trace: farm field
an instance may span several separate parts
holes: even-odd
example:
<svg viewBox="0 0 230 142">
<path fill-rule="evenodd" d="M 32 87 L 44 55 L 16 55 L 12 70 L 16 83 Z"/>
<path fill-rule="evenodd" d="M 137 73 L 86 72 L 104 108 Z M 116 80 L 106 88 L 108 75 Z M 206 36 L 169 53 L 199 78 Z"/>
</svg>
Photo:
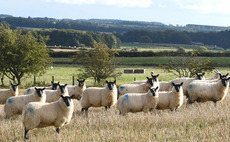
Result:
<svg viewBox="0 0 230 142">
<path fill-rule="evenodd" d="M 166 51 L 175 51 L 180 47 L 184 47 L 186 52 L 188 51 L 192 51 L 194 49 L 200 48 L 200 45 L 196 45 L 180 44 L 175 44 L 159 43 L 122 43 L 121 48 L 132 48 L 137 47 L 138 49 L 138 51 L 153 51 L 155 52 L 168 50 Z M 218 52 L 223 50 L 224 49 L 216 46 L 204 46 L 207 47 L 209 51 L 217 52 L 218 50 Z"/>
<path fill-rule="evenodd" d="M 79 101 L 74 100 L 74 114 L 70 123 L 62 128 L 59 135 L 57 135 L 54 127 L 49 127 L 41 129 L 34 129 L 29 132 L 30 141 L 104 141 L 179 141 L 228 141 L 230 138 L 230 115 L 229 110 L 230 106 L 228 102 L 230 101 L 230 96 L 228 95 L 222 102 L 218 103 L 216 108 L 212 102 L 200 104 L 196 103 L 188 107 L 184 105 L 176 112 L 172 112 L 167 110 L 163 111 L 157 111 L 157 114 L 151 113 L 146 114 L 142 112 L 133 114 L 131 113 L 125 116 L 120 116 L 115 106 L 106 112 L 104 108 L 90 108 L 88 118 L 80 112 L 81 109 Z M 8 119 L 5 118 L 3 110 L 4 105 L 0 105 L 0 123 L 1 127 L 0 132 L 0 141 L 23 141 L 23 134 L 24 132 L 21 121 L 21 116 L 16 116 L 12 118 Z M 37 79 L 37 81 L 45 81 L 48 85 L 51 80 L 51 76 L 55 76 L 55 81 L 71 84 L 72 75 L 76 75 L 79 66 L 75 65 L 54 65 L 53 70 L 48 70 L 47 73 Z M 160 74 L 159 79 L 162 80 L 168 81 L 176 77 L 169 73 L 166 73 L 162 70 L 158 68 L 146 67 L 136 67 L 139 68 L 146 68 L 146 74 L 125 74 L 117 78 L 117 85 L 132 82 L 135 76 L 138 80 L 142 80 L 149 76 L 151 71 L 155 72 L 154 74 Z M 220 72 L 225 73 L 230 72 L 229 68 L 217 68 Z M 92 79 L 87 79 L 86 82 L 87 87 L 94 85 Z M 32 82 L 34 78 L 27 78 L 22 82 Z M 116 71 L 121 71 L 125 68 L 134 68 L 121 66 Z M 215 74 L 211 73 L 204 76 L 209 77 Z M 20 92 L 24 92 L 24 88 L 20 88 Z"/>
<path fill-rule="evenodd" d="M 49 127 L 40 129 L 36 129 L 29 131 L 30 141 L 108 141 L 182 141 L 180 142 L 189 141 L 228 141 L 230 138 L 230 106 L 229 104 L 230 98 L 229 94 L 222 102 L 217 103 L 217 107 L 216 108 L 212 102 L 198 104 L 196 103 L 187 107 L 184 105 L 176 112 L 172 112 L 167 110 L 163 111 L 157 111 L 157 114 L 151 113 L 146 114 L 142 112 L 133 114 L 131 113 L 125 116 L 120 116 L 115 106 L 106 112 L 104 108 L 90 108 L 88 118 L 80 112 L 81 109 L 79 101 L 74 100 L 74 114 L 70 123 L 62 128 L 59 135 L 57 135 L 54 127 Z M 23 134 L 24 132 L 21 121 L 21 116 L 16 116 L 6 120 L 3 109 L 4 105 L 0 105 L 0 141 L 23 141 Z M 55 76 L 55 81 L 59 81 L 62 83 L 72 84 L 72 75 L 77 75 L 77 69 L 81 67 L 77 65 L 52 65 L 55 67 L 51 70 L 48 70 L 47 73 L 42 76 L 37 78 L 38 83 L 45 81 L 45 85 L 50 85 L 51 76 Z M 154 70 L 154 74 L 160 74 L 159 79 L 160 80 L 168 81 L 177 77 L 169 73 L 166 73 L 162 70 L 158 68 L 148 67 L 141 67 L 119 66 L 118 71 L 122 71 L 126 68 L 145 68 L 146 70 L 145 74 L 124 74 L 120 77 L 117 78 L 117 85 L 133 82 L 134 77 L 138 80 L 144 80 L 146 76 L 150 76 L 150 72 Z M 26 85 L 31 85 L 33 81 L 33 77 L 29 78 L 22 80 L 23 85 L 20 88 L 20 94 L 23 92 Z M 230 72 L 229 68 L 216 68 L 224 74 Z M 87 87 L 93 86 L 93 79 L 87 79 L 86 82 Z M 205 77 L 211 77 L 215 73 L 205 74 Z M 7 85 L 9 80 L 4 80 Z M 112 78 L 107 80 L 113 80 Z"/>
</svg>

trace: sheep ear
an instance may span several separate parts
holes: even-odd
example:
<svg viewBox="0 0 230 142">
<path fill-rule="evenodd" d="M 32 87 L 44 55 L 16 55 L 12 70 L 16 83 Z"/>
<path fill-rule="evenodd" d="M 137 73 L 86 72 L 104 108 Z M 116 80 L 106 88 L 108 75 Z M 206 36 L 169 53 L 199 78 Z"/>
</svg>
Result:
<svg viewBox="0 0 230 142">
<path fill-rule="evenodd" d="M 172 85 L 175 86 L 174 82 L 172 82 Z"/>
<path fill-rule="evenodd" d="M 76 80 L 79 82 L 79 79 Z"/>
<path fill-rule="evenodd" d="M 83 79 L 83 82 L 85 82 L 85 79 Z"/>
<path fill-rule="evenodd" d="M 12 82 L 9 83 L 13 86 Z"/>
<path fill-rule="evenodd" d="M 229 76 L 227 79 L 228 81 L 230 78 Z"/>
<path fill-rule="evenodd" d="M 41 90 L 45 90 L 46 88 L 45 87 Z"/>
<path fill-rule="evenodd" d="M 149 81 L 149 77 L 145 77 L 148 79 Z"/>
<path fill-rule="evenodd" d="M 64 97 L 65 96 L 61 95 L 62 99 L 64 99 Z"/>
<path fill-rule="evenodd" d="M 158 85 L 155 89 L 155 91 L 158 90 Z"/>
<path fill-rule="evenodd" d="M 60 84 L 60 82 L 56 82 L 59 84 Z"/>
<path fill-rule="evenodd" d="M 116 78 L 114 81 L 114 84 L 116 84 Z"/>
<path fill-rule="evenodd" d="M 225 75 L 228 76 L 230 74 L 228 73 Z"/>
<path fill-rule="evenodd" d="M 75 98 L 74 97 L 74 95 L 70 96 L 71 99 Z"/>
<path fill-rule="evenodd" d="M 67 84 L 63 85 L 66 86 L 67 86 Z"/>
<path fill-rule="evenodd" d="M 37 90 L 36 86 L 35 89 L 36 90 Z"/>
<path fill-rule="evenodd" d="M 158 77 L 160 75 L 158 74 L 155 76 Z"/>
<path fill-rule="evenodd" d="M 206 73 L 201 74 L 204 76 L 205 74 Z"/>
<path fill-rule="evenodd" d="M 50 82 L 53 84 L 53 81 Z"/>
<path fill-rule="evenodd" d="M 106 83 L 108 84 L 109 83 L 106 79 Z"/>
<path fill-rule="evenodd" d="M 184 85 L 183 84 L 183 82 L 181 82 L 180 86 Z"/>
</svg>

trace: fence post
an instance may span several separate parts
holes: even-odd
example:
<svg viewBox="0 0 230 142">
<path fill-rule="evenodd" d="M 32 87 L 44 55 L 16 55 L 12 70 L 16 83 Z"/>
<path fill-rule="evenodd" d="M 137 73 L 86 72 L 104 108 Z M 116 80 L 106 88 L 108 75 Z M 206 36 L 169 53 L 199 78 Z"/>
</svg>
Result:
<svg viewBox="0 0 230 142">
<path fill-rule="evenodd" d="M 36 83 L 36 76 L 34 76 L 34 86 Z"/>
<path fill-rule="evenodd" d="M 136 77 L 134 77 L 134 81 L 136 81 Z"/>
<path fill-rule="evenodd" d="M 72 85 L 74 85 L 75 84 L 74 77 L 73 75 L 72 77 Z"/>
<path fill-rule="evenodd" d="M 52 76 L 52 82 L 54 82 L 54 76 Z"/>
</svg>

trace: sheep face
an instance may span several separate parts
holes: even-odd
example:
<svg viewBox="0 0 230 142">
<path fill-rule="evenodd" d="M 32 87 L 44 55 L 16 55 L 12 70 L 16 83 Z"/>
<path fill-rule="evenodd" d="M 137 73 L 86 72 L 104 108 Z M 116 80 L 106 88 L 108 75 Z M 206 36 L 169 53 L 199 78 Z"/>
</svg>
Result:
<svg viewBox="0 0 230 142">
<path fill-rule="evenodd" d="M 71 104 L 71 101 L 74 97 L 74 95 L 70 96 L 65 96 L 61 95 L 61 97 L 68 108 Z"/>
<path fill-rule="evenodd" d="M 155 88 L 150 88 L 150 93 L 151 91 L 152 96 L 156 96 L 157 94 L 158 86 Z"/>
<path fill-rule="evenodd" d="M 83 87 L 84 85 L 85 79 L 81 80 L 77 79 L 78 83 L 79 88 L 80 87 Z"/>
<path fill-rule="evenodd" d="M 63 85 L 58 84 L 60 85 L 59 86 L 61 93 L 64 93 L 66 89 L 67 84 Z"/>
<path fill-rule="evenodd" d="M 196 76 L 198 80 L 204 80 L 204 77 L 205 73 L 196 73 Z"/>
<path fill-rule="evenodd" d="M 230 77 L 226 78 L 227 77 L 221 77 L 221 81 L 224 87 L 226 87 L 229 81 Z"/>
<path fill-rule="evenodd" d="M 52 85 L 52 90 L 57 90 L 57 88 L 60 82 L 54 83 L 56 82 L 51 81 Z"/>
<path fill-rule="evenodd" d="M 157 76 L 158 78 L 159 74 L 155 75 L 155 76 L 152 74 L 151 74 L 153 81 L 157 81 Z"/>
<path fill-rule="evenodd" d="M 36 88 L 35 86 L 35 90 L 38 96 L 41 97 L 42 97 L 43 91 L 46 89 L 44 88 Z"/>
<path fill-rule="evenodd" d="M 180 84 L 174 84 L 174 82 L 172 82 L 172 84 L 175 88 L 175 89 L 178 93 L 180 91 L 180 87 L 182 87 L 183 83 L 182 81 Z"/>
<path fill-rule="evenodd" d="M 153 79 L 154 78 L 145 77 L 147 78 L 147 81 L 152 87 L 154 82 Z"/>
<path fill-rule="evenodd" d="M 12 87 L 13 91 L 16 91 L 18 87 L 18 84 L 15 85 L 11 83 L 11 89 Z"/>
<path fill-rule="evenodd" d="M 106 80 L 107 85 L 109 89 L 109 90 L 113 90 L 113 89 L 116 84 L 116 80 L 113 82 L 109 82 Z"/>
</svg>

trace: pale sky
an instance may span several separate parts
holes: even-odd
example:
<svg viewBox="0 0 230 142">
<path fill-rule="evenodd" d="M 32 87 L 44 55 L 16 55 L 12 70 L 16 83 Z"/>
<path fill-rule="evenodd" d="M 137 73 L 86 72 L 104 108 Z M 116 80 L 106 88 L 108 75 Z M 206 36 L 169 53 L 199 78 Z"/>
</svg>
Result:
<svg viewBox="0 0 230 142">
<path fill-rule="evenodd" d="M 160 22 L 166 24 L 178 25 L 195 24 L 207 25 L 222 26 L 230 26 L 230 0 L 0 0 L 0 14 L 8 14 L 17 17 L 45 17 L 61 19 L 65 18 L 76 19 L 113 19 L 128 20 L 137 21 Z"/>
</svg>

